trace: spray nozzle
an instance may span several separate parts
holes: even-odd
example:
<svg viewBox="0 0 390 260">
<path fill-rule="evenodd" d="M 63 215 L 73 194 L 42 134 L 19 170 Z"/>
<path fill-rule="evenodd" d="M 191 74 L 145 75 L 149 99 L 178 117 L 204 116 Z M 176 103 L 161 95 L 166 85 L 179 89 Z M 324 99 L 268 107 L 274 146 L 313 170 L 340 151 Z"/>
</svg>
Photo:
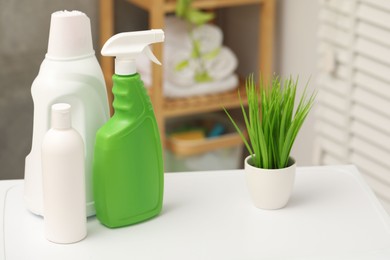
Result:
<svg viewBox="0 0 390 260">
<path fill-rule="evenodd" d="M 164 34 L 163 30 L 159 29 L 155 29 L 151 30 L 133 32 L 120 33 L 113 36 L 109 39 L 107 41 L 102 48 L 101 53 L 104 56 L 112 56 L 116 57 L 115 62 L 115 74 L 120 75 L 131 75 L 136 73 L 135 60 L 140 53 L 144 53 L 150 60 L 160 65 L 161 64 L 152 52 L 149 45 L 160 42 L 164 42 Z"/>
</svg>

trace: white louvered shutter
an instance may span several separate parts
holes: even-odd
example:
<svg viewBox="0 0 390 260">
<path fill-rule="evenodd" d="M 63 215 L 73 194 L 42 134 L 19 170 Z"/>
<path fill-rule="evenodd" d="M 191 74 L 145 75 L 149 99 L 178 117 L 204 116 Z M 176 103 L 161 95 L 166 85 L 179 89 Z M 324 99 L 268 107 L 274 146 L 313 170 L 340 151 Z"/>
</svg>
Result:
<svg viewBox="0 0 390 260">
<path fill-rule="evenodd" d="M 324 164 L 339 164 L 352 163 L 357 166 L 383 203 L 386 209 L 390 212 L 390 0 L 322 0 L 319 18 L 319 63 L 320 71 L 318 79 L 319 88 L 316 130 L 318 136 L 317 145 L 317 163 Z"/>
</svg>

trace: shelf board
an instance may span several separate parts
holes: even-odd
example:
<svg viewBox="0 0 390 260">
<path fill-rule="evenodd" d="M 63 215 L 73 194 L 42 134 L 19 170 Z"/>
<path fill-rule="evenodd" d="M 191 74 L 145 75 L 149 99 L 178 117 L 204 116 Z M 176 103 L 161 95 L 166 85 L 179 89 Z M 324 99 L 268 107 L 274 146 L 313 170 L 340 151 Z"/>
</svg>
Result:
<svg viewBox="0 0 390 260">
<path fill-rule="evenodd" d="M 253 4 L 258 4 L 263 2 L 263 0 L 196 0 L 192 2 L 192 6 L 195 8 L 204 9 L 213 9 L 229 7 L 246 5 Z M 165 2 L 164 7 L 165 12 L 169 13 L 170 12 L 174 12 L 176 7 L 176 1 L 169 0 Z"/>
<path fill-rule="evenodd" d="M 240 102 L 238 92 L 239 91 L 244 104 L 247 105 L 247 100 L 246 96 L 244 83 L 242 82 L 239 87 L 240 88 L 230 91 L 216 94 L 200 96 L 196 96 L 187 98 L 176 98 L 178 99 L 166 98 L 164 99 L 163 108 L 163 113 L 165 118 L 188 115 L 193 114 L 203 113 L 221 110 L 223 107 L 227 109 L 232 108 L 236 108 L 240 106 Z"/>
<path fill-rule="evenodd" d="M 260 4 L 265 0 L 195 0 L 191 3 L 193 7 L 203 9 L 213 9 L 229 7 L 246 5 L 255 4 Z M 153 7 L 154 0 L 126 0 L 131 3 L 132 3 L 145 10 L 150 11 Z M 167 0 L 163 2 L 163 11 L 166 13 L 171 13 L 175 11 L 176 5 L 176 0 Z"/>
</svg>

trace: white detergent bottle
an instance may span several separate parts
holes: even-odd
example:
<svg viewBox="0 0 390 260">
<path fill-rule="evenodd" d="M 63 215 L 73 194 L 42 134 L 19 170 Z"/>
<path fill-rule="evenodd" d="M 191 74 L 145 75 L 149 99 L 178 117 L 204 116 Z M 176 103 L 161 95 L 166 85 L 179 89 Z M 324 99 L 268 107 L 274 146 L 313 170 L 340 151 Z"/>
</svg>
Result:
<svg viewBox="0 0 390 260">
<path fill-rule="evenodd" d="M 74 243 L 79 241 L 86 237 L 87 233 L 87 226 L 85 201 L 84 148 L 84 144 L 82 138 L 78 132 L 72 128 L 71 121 L 71 105 L 64 103 L 59 103 L 52 106 L 51 129 L 45 134 L 42 145 L 42 160 L 44 217 L 45 235 L 48 240 L 57 243 Z"/>
<path fill-rule="evenodd" d="M 38 215 L 43 215 L 42 178 L 41 153 L 42 140 L 50 125 L 50 116 L 51 106 L 56 103 L 69 103 L 72 107 L 72 125 L 82 137 L 85 145 L 85 171 L 87 215 L 90 216 L 95 214 L 92 186 L 92 163 L 96 131 L 109 119 L 109 111 L 107 95 L 103 74 L 96 58 L 92 43 L 90 20 L 84 13 L 77 11 L 60 11 L 52 14 L 51 20 L 47 54 L 41 65 L 39 72 L 32 85 L 31 91 L 34 104 L 33 135 L 31 153 L 26 157 L 25 168 L 25 185 L 24 195 L 27 208 L 32 212 Z"/>
</svg>

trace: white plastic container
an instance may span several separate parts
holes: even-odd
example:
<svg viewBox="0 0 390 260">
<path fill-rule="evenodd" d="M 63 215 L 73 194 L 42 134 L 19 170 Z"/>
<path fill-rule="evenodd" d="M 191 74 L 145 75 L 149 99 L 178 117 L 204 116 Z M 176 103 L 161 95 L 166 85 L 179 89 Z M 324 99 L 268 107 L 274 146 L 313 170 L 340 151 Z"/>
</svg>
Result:
<svg viewBox="0 0 390 260">
<path fill-rule="evenodd" d="M 72 125 L 81 135 L 84 141 L 86 154 L 85 168 L 87 209 L 87 216 L 95 215 L 92 186 L 92 162 L 95 136 L 96 132 L 109 118 L 109 111 L 107 95 L 103 74 L 93 51 L 90 23 L 90 19 L 83 13 L 78 11 L 62 11 L 52 13 L 48 49 L 45 59 L 42 63 L 38 75 L 34 81 L 31 90 L 34 103 L 34 118 L 32 148 L 30 154 L 26 157 L 25 172 L 25 199 L 28 209 L 37 215 L 43 215 L 42 188 L 41 151 L 42 140 L 50 125 L 50 109 L 53 104 L 62 102 L 72 105 Z"/>
<path fill-rule="evenodd" d="M 52 106 L 51 128 L 44 137 L 42 145 L 42 163 L 43 185 L 44 218 L 45 234 L 47 239 L 56 243 L 73 243 L 81 240 L 87 236 L 85 187 L 84 164 L 84 144 L 82 138 L 78 132 L 71 127 L 71 108 L 70 104 L 60 103 Z"/>
</svg>

